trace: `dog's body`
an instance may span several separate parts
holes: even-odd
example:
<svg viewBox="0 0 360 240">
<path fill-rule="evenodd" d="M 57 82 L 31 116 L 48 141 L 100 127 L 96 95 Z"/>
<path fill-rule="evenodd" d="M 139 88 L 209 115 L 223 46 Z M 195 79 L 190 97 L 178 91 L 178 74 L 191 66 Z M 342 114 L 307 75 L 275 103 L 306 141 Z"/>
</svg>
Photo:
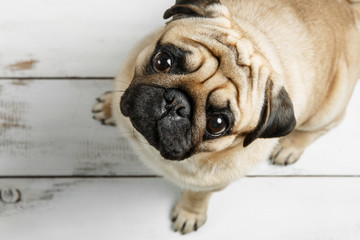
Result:
<svg viewBox="0 0 360 240">
<path fill-rule="evenodd" d="M 185 189 L 183 196 L 174 210 L 174 228 L 185 233 L 198 228 L 205 222 L 207 203 L 211 192 L 222 189 L 236 179 L 246 174 L 254 165 L 271 157 L 276 164 L 290 164 L 298 159 L 306 147 L 341 121 L 355 85 L 360 75 L 360 4 L 353 1 L 319 0 L 270 0 L 222 0 L 221 4 L 217 1 L 196 0 L 187 2 L 181 0 L 163 15 L 174 19 L 163 28 L 148 36 L 136 47 L 116 79 L 116 89 L 114 94 L 105 95 L 95 108 L 98 112 L 96 118 L 114 118 L 118 126 L 128 129 L 128 134 L 141 158 L 153 169 Z M 147 66 L 154 63 L 154 56 L 161 51 L 175 52 L 183 65 L 175 67 L 176 60 L 171 63 L 172 70 L 155 71 Z M 144 101 L 154 101 L 154 105 L 166 105 L 170 102 L 153 96 L 171 94 L 181 105 L 184 113 L 173 113 L 172 108 L 160 107 L 162 116 L 147 112 Z M 220 123 L 223 119 L 218 116 L 223 116 L 227 125 L 226 131 L 208 136 L 209 122 L 214 113 Z M 153 136 L 149 132 L 155 125 L 160 130 Z M 179 129 L 170 121 L 179 119 Z M 141 124 L 147 118 L 151 127 Z M 173 141 L 175 147 L 163 146 Z M 152 112 L 157 111 L 157 107 L 149 106 Z M 170 135 L 180 135 L 185 137 L 166 136 L 166 131 Z M 137 131 L 133 135 L 132 124 Z M 108 112 L 111 103 L 112 114 Z M 152 126 L 153 118 L 158 117 Z M 188 129 L 184 134 L 182 128 Z M 164 158 L 180 160 L 172 161 Z M 120 91 L 127 90 L 125 94 Z"/>
</svg>

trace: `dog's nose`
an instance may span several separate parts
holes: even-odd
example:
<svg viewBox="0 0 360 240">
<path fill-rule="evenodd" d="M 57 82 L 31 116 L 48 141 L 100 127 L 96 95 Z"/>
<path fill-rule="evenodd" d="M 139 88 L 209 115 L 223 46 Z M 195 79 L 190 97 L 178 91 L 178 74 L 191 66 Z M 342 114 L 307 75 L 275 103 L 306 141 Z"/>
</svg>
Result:
<svg viewBox="0 0 360 240">
<path fill-rule="evenodd" d="M 129 117 L 135 129 L 141 133 L 149 143 L 157 149 L 164 158 L 174 160 L 181 160 L 189 157 L 192 153 L 192 143 L 191 120 L 192 103 L 189 96 L 183 91 L 179 89 L 168 89 L 159 87 L 143 85 L 138 85 L 126 90 L 121 100 L 120 107 L 122 112 L 125 116 Z"/>
<path fill-rule="evenodd" d="M 164 98 L 166 102 L 165 108 L 168 113 L 178 117 L 187 118 L 190 116 L 191 112 L 191 107 L 190 103 L 189 98 L 185 93 L 178 89 L 168 89 L 164 94 Z"/>
<path fill-rule="evenodd" d="M 188 156 L 189 152 L 191 148 L 191 124 L 190 120 L 191 110 L 191 104 L 188 96 L 182 91 L 178 89 L 166 89 L 164 94 L 165 106 L 166 114 L 157 122 L 157 126 L 159 139 L 159 143 L 158 148 L 162 156 L 168 159 L 177 160 L 183 159 Z"/>
</svg>

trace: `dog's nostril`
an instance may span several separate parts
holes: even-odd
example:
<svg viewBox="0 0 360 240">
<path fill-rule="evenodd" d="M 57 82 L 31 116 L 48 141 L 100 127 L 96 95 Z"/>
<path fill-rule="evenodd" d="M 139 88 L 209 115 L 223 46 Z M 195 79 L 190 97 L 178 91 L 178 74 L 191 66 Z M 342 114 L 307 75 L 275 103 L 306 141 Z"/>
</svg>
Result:
<svg viewBox="0 0 360 240">
<path fill-rule="evenodd" d="M 178 115 L 185 118 L 187 116 L 186 112 L 187 112 L 185 107 L 179 107 L 176 111 L 177 115 Z"/>
<path fill-rule="evenodd" d="M 164 97 L 166 104 L 165 108 L 168 113 L 172 112 L 181 117 L 186 118 L 190 116 L 191 107 L 190 102 L 188 97 L 183 91 L 176 89 L 167 89 L 164 94 Z"/>
</svg>

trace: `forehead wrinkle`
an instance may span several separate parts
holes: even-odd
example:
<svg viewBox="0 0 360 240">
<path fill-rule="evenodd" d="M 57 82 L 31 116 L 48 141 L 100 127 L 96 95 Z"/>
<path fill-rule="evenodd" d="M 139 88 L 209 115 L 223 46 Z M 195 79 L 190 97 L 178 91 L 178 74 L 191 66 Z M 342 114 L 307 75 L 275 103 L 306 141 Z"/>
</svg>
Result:
<svg viewBox="0 0 360 240">
<path fill-rule="evenodd" d="M 220 67 L 220 61 L 219 57 L 214 54 L 208 46 L 204 44 L 200 41 L 193 39 L 188 38 L 188 40 L 204 49 L 208 54 L 206 55 L 213 57 L 211 58 L 216 60 L 217 65 L 214 71 L 206 78 L 199 83 L 203 84 L 214 77 L 218 71 Z M 206 62 L 209 62 L 210 60 L 211 59 L 206 59 L 206 57 L 204 57 L 204 51 L 199 50 L 202 53 L 203 61 L 201 66 L 199 66 L 198 71 L 202 69 L 201 68 L 205 67 Z"/>
<path fill-rule="evenodd" d="M 211 61 L 216 62 L 211 59 L 216 59 L 217 66 L 214 71 L 210 73 L 210 77 L 206 77 L 205 81 L 213 76 L 219 68 L 220 64 L 219 57 L 214 54 L 208 46 L 200 41 L 193 38 L 189 37 L 189 35 L 184 36 L 176 31 L 174 36 L 170 33 L 167 30 L 160 38 L 157 42 L 157 46 L 158 45 L 170 44 L 185 50 L 189 52 L 185 59 L 185 63 L 189 65 L 187 67 L 189 71 L 187 74 L 190 74 L 198 72 L 203 75 L 208 74 L 209 67 L 205 71 L 199 72 L 203 67 L 208 67 L 212 65 Z M 192 64 L 197 65 L 195 69 L 191 69 Z M 171 28 L 175 28 L 175 26 Z"/>
<path fill-rule="evenodd" d="M 188 37 L 184 37 L 183 39 L 182 37 L 182 41 L 189 50 L 191 54 L 188 55 L 185 62 L 188 64 L 191 64 L 191 62 L 195 62 L 191 60 L 198 57 L 196 57 L 196 55 L 200 55 L 201 59 L 200 58 L 199 64 L 195 69 L 191 69 L 188 74 L 194 73 L 198 71 L 202 68 L 206 61 L 206 57 L 203 52 L 203 50 L 204 46 L 203 46 L 198 42 Z"/>
<path fill-rule="evenodd" d="M 235 95 L 234 97 L 236 106 L 233 106 L 233 110 L 232 111 L 235 117 L 234 127 L 235 126 L 240 122 L 240 117 L 245 115 L 245 112 L 241 105 L 241 87 L 233 78 L 226 76 L 227 79 L 229 84 L 230 84 L 234 87 L 235 91 Z M 230 100 L 230 108 L 231 106 L 232 100 L 231 102 Z"/>
<path fill-rule="evenodd" d="M 197 21 L 198 25 L 194 26 L 192 21 L 187 21 L 187 19 L 182 19 L 178 21 L 174 21 L 178 24 L 170 24 L 166 27 L 166 31 L 162 37 L 162 39 L 166 39 L 165 41 L 173 42 L 175 40 L 180 44 L 186 46 L 187 44 L 199 48 L 198 46 L 200 46 L 206 50 L 218 63 L 217 69 L 215 69 L 215 72 L 219 70 L 219 69 L 223 64 L 222 62 L 226 65 L 226 57 L 227 58 L 234 54 L 234 50 L 236 47 L 237 40 L 241 37 L 239 33 L 233 29 L 224 27 L 224 26 L 217 24 L 209 24 L 209 21 Z M 237 54 L 235 54 L 234 59 L 235 63 L 237 62 Z M 205 81 L 211 78 L 212 77 L 205 79 Z M 195 70 L 200 70 L 201 66 L 199 68 Z M 190 23 L 192 26 L 189 28 Z M 234 49 L 230 49 L 232 46 Z M 222 58 L 225 58 L 223 62 Z"/>
<path fill-rule="evenodd" d="M 216 70 L 217 73 L 220 69 L 226 76 L 235 86 L 237 90 L 252 83 L 247 82 L 251 80 L 245 75 L 246 71 L 241 70 L 247 66 L 240 66 L 237 62 L 238 55 L 236 51 L 236 47 L 231 45 L 230 46 L 216 39 L 212 39 L 210 43 L 206 44 L 201 42 L 197 42 L 203 47 L 217 60 L 218 66 Z M 204 82 L 212 78 L 204 79 Z M 216 46 L 214 46 L 214 42 L 217 42 Z M 214 47 L 211 48 L 207 45 L 209 45 Z"/>
<path fill-rule="evenodd" d="M 240 86 L 231 78 L 227 76 L 226 77 L 228 81 L 229 82 L 234 86 L 236 94 L 235 98 L 236 102 L 238 108 L 240 109 Z"/>
<path fill-rule="evenodd" d="M 181 45 L 182 48 L 186 49 L 191 53 L 186 56 L 185 63 L 189 65 L 194 64 L 198 65 L 194 68 L 196 69 L 191 69 L 191 66 L 187 66 L 190 71 L 186 74 L 191 74 L 196 72 L 200 70 L 202 68 L 206 61 L 207 56 L 203 53 L 203 46 L 197 42 L 192 40 L 191 38 L 185 37 L 180 39 L 179 42 L 179 46 Z"/>
<path fill-rule="evenodd" d="M 230 79 L 238 79 L 239 81 L 238 83 L 233 80 L 235 86 L 238 88 L 248 85 L 252 88 L 253 84 L 252 78 L 247 76 L 246 72 L 250 71 L 250 75 L 254 74 L 253 70 L 252 70 L 251 66 L 247 66 L 243 65 L 238 61 L 239 55 L 237 48 L 237 42 L 232 43 L 234 44 L 225 43 L 216 38 L 212 39 L 212 41 L 216 42 L 217 46 L 213 47 L 213 49 L 207 48 L 208 51 L 212 53 L 213 56 L 217 59 L 219 63 L 219 68 L 223 69 L 223 72 L 229 75 L 231 74 Z M 250 70 L 246 70 L 246 68 L 249 69 Z M 240 80 L 245 80 L 245 82 L 243 81 Z M 205 46 L 207 45 L 202 44 Z M 216 53 L 213 52 L 216 51 Z"/>
<path fill-rule="evenodd" d="M 222 89 L 225 89 L 227 87 L 227 83 L 224 83 L 220 85 L 211 90 L 208 95 L 208 99 L 207 101 L 209 104 L 213 95 L 214 97 L 214 93 L 217 91 L 218 91 Z M 220 108 L 224 106 L 214 106 Z M 214 105 L 213 103 L 210 104 Z"/>
</svg>

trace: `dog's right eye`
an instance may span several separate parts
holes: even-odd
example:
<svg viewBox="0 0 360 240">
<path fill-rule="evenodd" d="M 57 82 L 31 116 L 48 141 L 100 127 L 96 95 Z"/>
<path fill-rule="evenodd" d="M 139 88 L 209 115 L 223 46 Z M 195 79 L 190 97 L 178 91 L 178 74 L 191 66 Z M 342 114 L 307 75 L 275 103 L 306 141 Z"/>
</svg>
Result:
<svg viewBox="0 0 360 240">
<path fill-rule="evenodd" d="M 226 116 L 220 114 L 216 114 L 216 115 L 209 116 L 207 119 L 207 133 L 208 133 L 213 137 L 218 137 L 225 133 L 229 126 L 228 121 Z"/>
<path fill-rule="evenodd" d="M 164 52 L 159 52 L 154 56 L 153 61 L 153 68 L 156 72 L 161 73 L 168 73 L 171 69 L 172 65 L 172 61 L 171 57 L 168 53 Z"/>
</svg>

